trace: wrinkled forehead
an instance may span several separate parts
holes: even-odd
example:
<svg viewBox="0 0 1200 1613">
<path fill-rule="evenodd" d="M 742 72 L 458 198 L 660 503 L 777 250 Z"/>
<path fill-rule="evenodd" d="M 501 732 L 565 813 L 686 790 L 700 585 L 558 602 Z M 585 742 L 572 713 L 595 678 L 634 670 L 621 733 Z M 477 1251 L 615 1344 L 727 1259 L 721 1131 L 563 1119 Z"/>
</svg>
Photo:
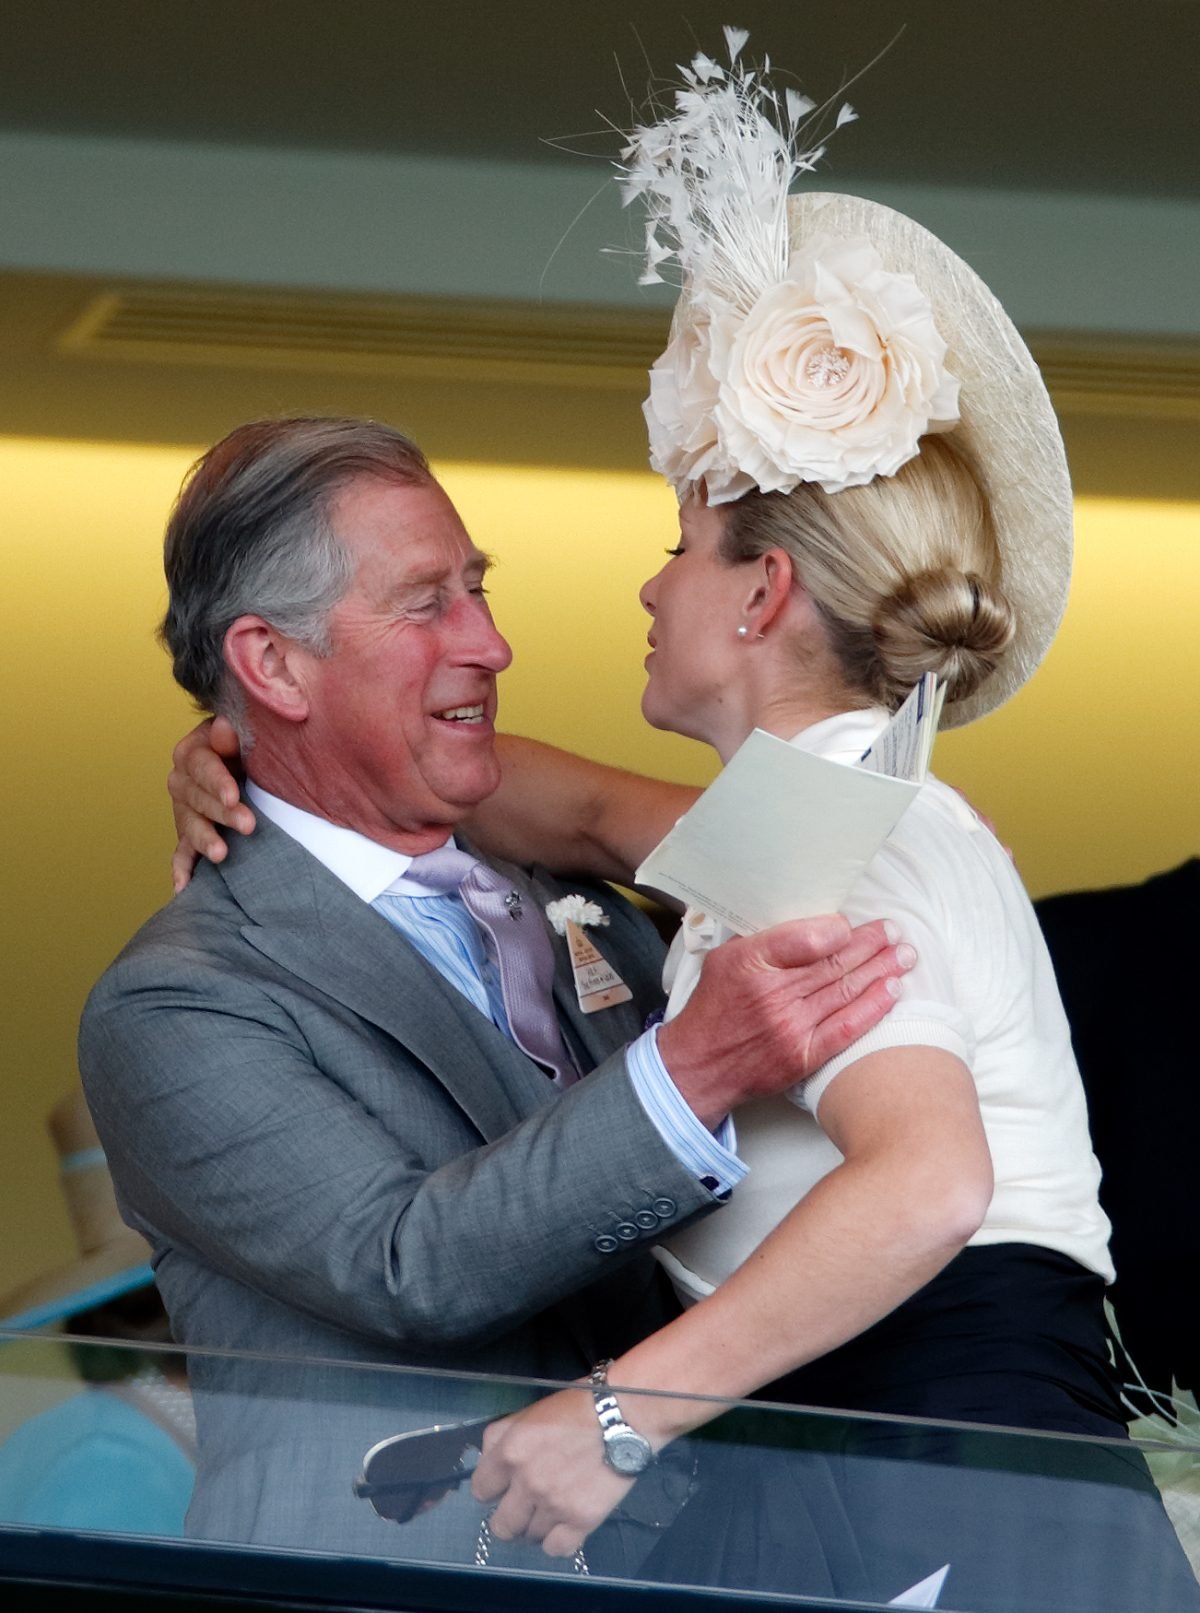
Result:
<svg viewBox="0 0 1200 1613">
<path fill-rule="evenodd" d="M 346 485 L 331 501 L 328 514 L 334 531 L 354 560 L 357 581 L 372 590 L 437 583 L 484 571 L 489 558 L 476 547 L 448 495 L 434 482 L 415 485 L 376 478 L 360 478 Z"/>
</svg>

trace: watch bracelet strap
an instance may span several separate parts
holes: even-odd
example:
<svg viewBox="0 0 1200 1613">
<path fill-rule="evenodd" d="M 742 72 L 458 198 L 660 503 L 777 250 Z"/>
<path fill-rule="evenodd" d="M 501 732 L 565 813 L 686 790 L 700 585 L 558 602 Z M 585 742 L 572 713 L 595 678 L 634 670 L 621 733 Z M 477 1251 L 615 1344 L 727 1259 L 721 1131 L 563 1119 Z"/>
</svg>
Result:
<svg viewBox="0 0 1200 1613">
<path fill-rule="evenodd" d="M 640 1439 L 645 1437 L 639 1434 L 628 1421 L 613 1390 L 608 1385 L 607 1374 L 613 1363 L 610 1357 L 596 1362 L 587 1379 L 602 1432 L 606 1431 L 610 1420 L 622 1424 Z"/>
</svg>

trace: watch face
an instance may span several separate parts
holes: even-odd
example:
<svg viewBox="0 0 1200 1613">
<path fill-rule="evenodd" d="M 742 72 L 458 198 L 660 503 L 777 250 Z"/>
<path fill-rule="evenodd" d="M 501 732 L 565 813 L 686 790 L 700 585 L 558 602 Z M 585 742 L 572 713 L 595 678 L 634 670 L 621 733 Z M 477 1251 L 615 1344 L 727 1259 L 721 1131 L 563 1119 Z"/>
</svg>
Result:
<svg viewBox="0 0 1200 1613">
<path fill-rule="evenodd" d="M 634 1476 L 643 1472 L 653 1460 L 653 1453 L 648 1441 L 631 1429 L 627 1428 L 606 1433 L 604 1442 L 607 1459 L 614 1470 L 626 1476 Z"/>
</svg>

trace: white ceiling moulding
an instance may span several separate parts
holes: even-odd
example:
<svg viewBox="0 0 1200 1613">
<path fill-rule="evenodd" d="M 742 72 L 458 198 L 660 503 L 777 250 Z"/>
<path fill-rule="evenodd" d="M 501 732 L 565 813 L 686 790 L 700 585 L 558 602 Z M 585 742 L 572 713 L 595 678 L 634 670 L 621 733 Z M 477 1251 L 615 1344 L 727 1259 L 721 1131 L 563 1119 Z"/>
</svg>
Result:
<svg viewBox="0 0 1200 1613">
<path fill-rule="evenodd" d="M 96 295 L 57 340 L 59 352 L 87 359 L 263 369 L 289 369 L 450 381 L 496 380 L 644 391 L 647 368 L 664 344 L 669 321 L 662 311 L 420 298 L 366 298 L 175 286 L 109 289 Z M 1200 341 L 1152 342 L 1103 336 L 1041 332 L 1029 337 L 1057 406 L 1064 412 L 1200 418 Z"/>
</svg>

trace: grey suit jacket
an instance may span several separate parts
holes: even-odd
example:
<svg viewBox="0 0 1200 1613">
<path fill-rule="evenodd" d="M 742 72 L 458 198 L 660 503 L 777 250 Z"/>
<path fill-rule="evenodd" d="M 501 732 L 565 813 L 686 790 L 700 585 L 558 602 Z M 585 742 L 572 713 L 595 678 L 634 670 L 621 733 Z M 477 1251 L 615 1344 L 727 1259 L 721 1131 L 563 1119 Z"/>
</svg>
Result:
<svg viewBox="0 0 1200 1613">
<path fill-rule="evenodd" d="M 403 1528 L 380 1522 L 349 1488 L 367 1445 L 407 1426 L 507 1409 L 525 1392 L 450 1373 L 520 1374 L 568 1380 L 657 1325 L 664 1315 L 661 1284 L 644 1245 L 714 1203 L 664 1144 L 630 1088 L 621 1051 L 659 1001 L 660 944 L 644 919 L 607 889 L 596 893 L 612 924 L 591 934 L 633 990 L 633 1002 L 586 1017 L 578 1011 L 565 943 L 558 942 L 556 1000 L 564 1034 L 589 1077 L 561 1095 L 509 1039 L 478 1013 L 379 916 L 281 830 L 264 821 L 248 841 L 233 837 L 225 864 L 201 867 L 188 890 L 148 922 L 101 979 L 88 1001 L 81 1029 L 80 1068 L 126 1218 L 152 1241 L 156 1272 L 197 1391 L 201 1463 L 189 1529 L 208 1538 L 463 1561 L 469 1554 L 480 1512 L 463 1494 Z M 538 907 L 564 890 L 547 877 L 506 869 Z M 204 1346 L 291 1359 L 206 1357 Z M 415 1370 L 362 1372 L 363 1362 Z"/>
</svg>

